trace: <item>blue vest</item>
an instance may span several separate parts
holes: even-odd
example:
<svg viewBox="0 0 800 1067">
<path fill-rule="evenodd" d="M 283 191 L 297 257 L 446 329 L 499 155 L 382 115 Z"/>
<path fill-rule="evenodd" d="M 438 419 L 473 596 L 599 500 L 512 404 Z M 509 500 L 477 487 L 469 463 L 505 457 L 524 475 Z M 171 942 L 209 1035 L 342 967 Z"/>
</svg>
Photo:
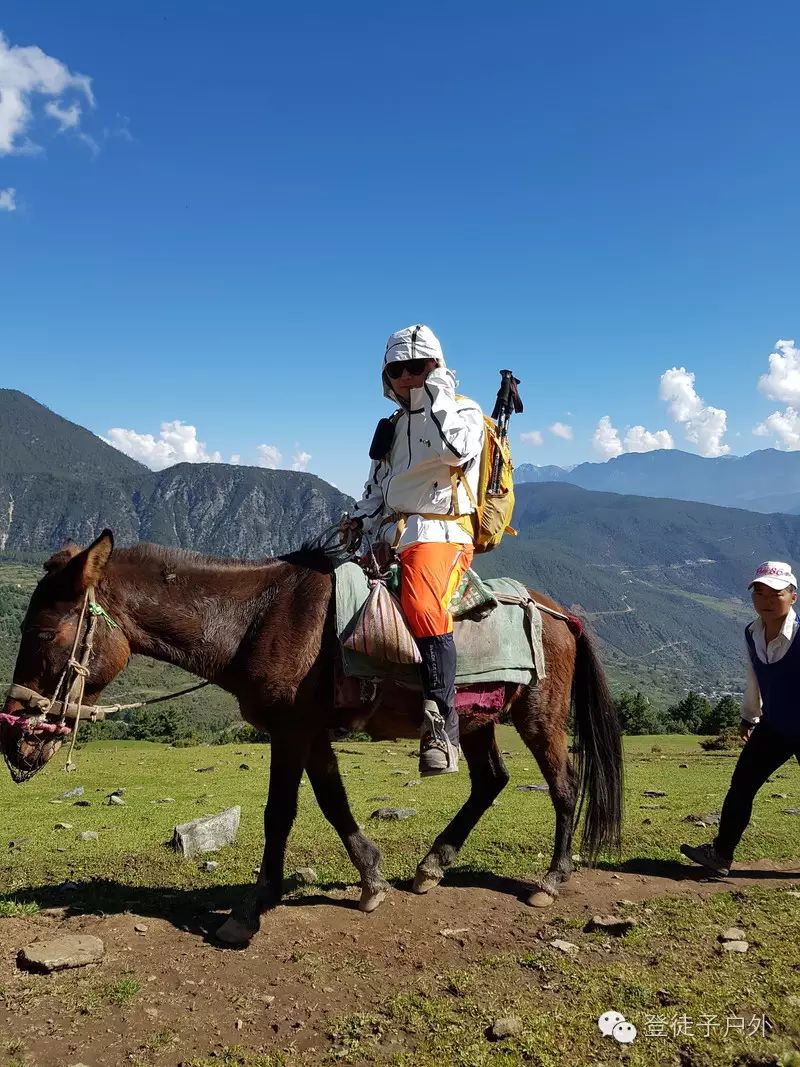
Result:
<svg viewBox="0 0 800 1067">
<path fill-rule="evenodd" d="M 745 628 L 745 637 L 752 665 L 758 682 L 762 703 L 762 719 L 771 729 L 785 737 L 794 740 L 800 739 L 800 634 L 795 629 L 795 636 L 784 657 L 773 663 L 764 663 L 757 654 L 750 624 Z"/>
</svg>

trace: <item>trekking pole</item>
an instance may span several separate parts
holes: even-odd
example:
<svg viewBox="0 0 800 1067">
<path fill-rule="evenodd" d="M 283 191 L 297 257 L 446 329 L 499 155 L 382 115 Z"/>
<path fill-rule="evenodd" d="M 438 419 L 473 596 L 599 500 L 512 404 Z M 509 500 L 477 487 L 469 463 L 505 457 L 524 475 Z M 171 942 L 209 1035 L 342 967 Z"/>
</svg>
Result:
<svg viewBox="0 0 800 1067">
<path fill-rule="evenodd" d="M 521 381 L 514 376 L 512 371 L 506 369 L 500 371 L 501 377 L 501 384 L 491 417 L 497 422 L 498 436 L 501 446 L 507 441 L 509 420 L 513 413 L 522 413 L 523 405 L 517 388 Z M 491 474 L 489 480 L 487 490 L 490 495 L 498 495 L 500 491 L 500 484 L 503 460 L 503 447 L 496 449 L 494 454 Z"/>
</svg>

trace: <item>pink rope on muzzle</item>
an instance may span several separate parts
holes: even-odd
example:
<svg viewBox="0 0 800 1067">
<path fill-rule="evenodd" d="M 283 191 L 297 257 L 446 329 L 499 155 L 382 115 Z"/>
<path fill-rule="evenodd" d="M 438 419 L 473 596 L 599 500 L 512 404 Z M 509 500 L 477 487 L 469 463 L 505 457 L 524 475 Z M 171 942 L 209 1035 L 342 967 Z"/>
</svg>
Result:
<svg viewBox="0 0 800 1067">
<path fill-rule="evenodd" d="M 61 735 L 68 735 L 72 730 L 66 724 L 41 721 L 22 715 L 16 715 L 6 712 L 0 712 L 0 723 L 4 723 L 10 726 L 21 727 L 25 733 L 49 733 Z"/>
</svg>

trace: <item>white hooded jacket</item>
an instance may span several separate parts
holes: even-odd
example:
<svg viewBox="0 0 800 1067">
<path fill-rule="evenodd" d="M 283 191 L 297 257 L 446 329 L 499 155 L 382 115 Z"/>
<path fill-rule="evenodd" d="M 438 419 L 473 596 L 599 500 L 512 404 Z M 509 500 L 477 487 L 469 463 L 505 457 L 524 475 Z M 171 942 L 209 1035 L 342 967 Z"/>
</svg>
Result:
<svg viewBox="0 0 800 1067">
<path fill-rule="evenodd" d="M 387 342 L 382 375 L 384 395 L 399 405 L 392 445 L 386 458 L 373 461 L 363 495 L 352 514 L 362 519 L 366 541 L 382 540 L 395 544 L 397 529 L 396 515 L 407 515 L 406 524 L 395 547 L 401 550 L 419 542 L 448 542 L 468 544 L 473 540 L 462 524 L 453 520 L 424 518 L 418 513 L 454 515 L 451 473 L 458 467 L 477 497 L 479 461 L 483 445 L 484 426 L 481 408 L 466 396 L 456 399 L 454 374 L 446 365 L 439 340 L 427 326 L 417 325 L 393 333 Z M 408 404 L 404 403 L 394 391 L 385 370 L 387 363 L 423 358 L 436 360 L 437 365 L 420 388 L 412 390 Z M 467 515 L 475 510 L 463 484 L 457 484 L 458 514 Z"/>
</svg>

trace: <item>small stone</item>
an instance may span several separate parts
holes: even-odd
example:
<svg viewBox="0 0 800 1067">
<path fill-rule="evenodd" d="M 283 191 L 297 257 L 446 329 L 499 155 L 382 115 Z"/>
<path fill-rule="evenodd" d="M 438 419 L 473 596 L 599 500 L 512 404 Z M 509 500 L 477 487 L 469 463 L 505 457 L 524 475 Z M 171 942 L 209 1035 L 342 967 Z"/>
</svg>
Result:
<svg viewBox="0 0 800 1067">
<path fill-rule="evenodd" d="M 155 800 L 151 801 L 152 804 L 156 804 L 175 803 L 174 798 L 170 797 L 163 797 Z"/>
<path fill-rule="evenodd" d="M 417 815 L 417 810 L 412 808 L 379 808 L 371 814 L 370 818 L 391 821 L 395 821 L 406 820 Z"/>
<path fill-rule="evenodd" d="M 66 799 L 74 797 L 79 797 L 84 795 L 85 789 L 83 786 L 78 786 L 62 794 L 62 798 Z"/>
<path fill-rule="evenodd" d="M 243 1020 L 240 1018 L 238 1018 L 235 1023 L 235 1027 L 237 1031 L 241 1031 L 243 1027 Z"/>
<path fill-rule="evenodd" d="M 635 919 L 628 917 L 622 917 L 610 915 L 594 915 L 584 928 L 585 932 L 596 932 L 603 933 L 615 936 L 622 936 L 629 932 L 637 923 Z"/>
<path fill-rule="evenodd" d="M 246 763 L 242 763 L 239 765 L 239 769 L 245 771 L 250 770 L 250 765 Z"/>
<path fill-rule="evenodd" d="M 32 837 L 21 837 L 19 838 L 10 840 L 8 846 L 10 851 L 17 850 L 21 849 L 23 845 L 30 843 Z"/>
<path fill-rule="evenodd" d="M 392 771 L 392 775 L 399 776 L 407 776 L 410 772 L 406 770 L 399 769 Z"/>
<path fill-rule="evenodd" d="M 666 792 L 658 790 L 645 790 L 643 793 L 644 796 L 654 798 L 665 797 L 668 795 Z"/>
<path fill-rule="evenodd" d="M 299 884 L 307 885 L 311 885 L 318 882 L 318 875 L 316 870 L 312 867 L 304 867 L 295 871 L 295 878 Z"/>
<path fill-rule="evenodd" d="M 721 946 L 724 951 L 746 953 L 749 948 L 748 942 L 743 940 L 733 940 L 729 941 L 725 941 Z"/>
<path fill-rule="evenodd" d="M 789 808 L 785 809 L 782 809 L 782 814 L 789 815 L 800 815 L 800 808 Z"/>
<path fill-rule="evenodd" d="M 416 787 L 422 785 L 421 780 L 417 779 L 411 779 L 405 783 L 404 782 L 404 787 Z M 492 802 L 495 803 L 497 802 Z"/>
<path fill-rule="evenodd" d="M 452 937 L 457 938 L 469 932 L 469 928 L 457 928 L 455 929 L 445 929 L 440 931 L 440 935 L 444 937 Z"/>
<path fill-rule="evenodd" d="M 172 847 L 187 859 L 204 852 L 216 851 L 225 846 L 233 843 L 238 832 L 241 813 L 240 805 L 227 809 L 216 815 L 200 818 L 174 827 Z"/>
<path fill-rule="evenodd" d="M 334 987 L 326 986 L 322 987 L 322 992 L 327 994 L 331 994 L 335 992 L 335 991 Z"/>
<path fill-rule="evenodd" d="M 210 766 L 195 768 L 196 773 L 203 773 L 212 772 L 216 770 L 215 764 Z"/>
<path fill-rule="evenodd" d="M 79 839 L 86 842 L 91 841 L 96 841 L 100 838 L 96 831 L 84 831 L 79 833 Z"/>
<path fill-rule="evenodd" d="M 261 1000 L 268 1006 L 274 1003 L 275 999 L 275 995 L 262 995 Z"/>
<path fill-rule="evenodd" d="M 568 955 L 573 956 L 577 955 L 580 951 L 578 946 L 573 943 L 559 939 L 554 939 L 549 942 L 550 946 Z"/>
<path fill-rule="evenodd" d="M 55 824 L 54 829 L 57 830 L 68 830 L 73 828 L 73 825 L 65 822 L 60 822 Z"/>
<path fill-rule="evenodd" d="M 523 1024 L 521 1018 L 517 1016 L 510 1016 L 496 1019 L 489 1030 L 489 1037 L 493 1040 L 498 1041 L 521 1033 L 523 1029 Z"/>
<path fill-rule="evenodd" d="M 771 799 L 788 799 L 788 794 L 782 793 L 773 793 L 769 795 Z"/>
<path fill-rule="evenodd" d="M 741 929 L 736 927 L 732 927 L 721 932 L 718 936 L 718 940 L 722 942 L 735 941 L 744 941 L 746 937 L 745 932 Z"/>
<path fill-rule="evenodd" d="M 698 825 L 709 826 L 719 825 L 720 821 L 720 813 L 707 813 L 705 814 L 693 814 L 685 816 L 681 821 L 688 823 L 694 823 Z"/>
<path fill-rule="evenodd" d="M 73 806 L 86 807 L 90 806 L 91 802 L 87 800 L 83 799 L 84 800 L 79 800 L 75 801 Z"/>
<path fill-rule="evenodd" d="M 108 801 L 109 805 L 125 806 L 125 800 L 118 794 L 114 793 L 108 797 Z"/>
<path fill-rule="evenodd" d="M 143 1012 L 150 1018 L 154 1019 L 158 1018 L 158 1014 L 159 1014 L 157 1009 L 152 1007 L 146 1007 Z"/>
<path fill-rule="evenodd" d="M 200 866 L 200 870 L 204 872 L 212 872 L 218 868 L 219 864 L 217 861 L 205 860 Z"/>
<path fill-rule="evenodd" d="M 93 935 L 68 935 L 29 945 L 20 950 L 17 959 L 18 966 L 22 969 L 40 973 L 48 973 L 85 966 L 99 961 L 105 953 L 104 945 L 101 939 Z"/>
<path fill-rule="evenodd" d="M 687 769 L 689 765 L 686 763 L 681 763 L 677 765 L 679 766 L 678 767 L 682 769 Z"/>
<path fill-rule="evenodd" d="M 517 791 L 524 791 L 549 792 L 549 786 L 542 784 L 522 784 L 515 787 Z"/>
<path fill-rule="evenodd" d="M 138 923 L 134 925 L 134 931 L 141 934 L 147 933 L 149 928 L 146 924 Z"/>
<path fill-rule="evenodd" d="M 622 899 L 617 902 L 618 906 L 626 907 L 635 906 L 636 902 L 628 899 Z"/>
</svg>

